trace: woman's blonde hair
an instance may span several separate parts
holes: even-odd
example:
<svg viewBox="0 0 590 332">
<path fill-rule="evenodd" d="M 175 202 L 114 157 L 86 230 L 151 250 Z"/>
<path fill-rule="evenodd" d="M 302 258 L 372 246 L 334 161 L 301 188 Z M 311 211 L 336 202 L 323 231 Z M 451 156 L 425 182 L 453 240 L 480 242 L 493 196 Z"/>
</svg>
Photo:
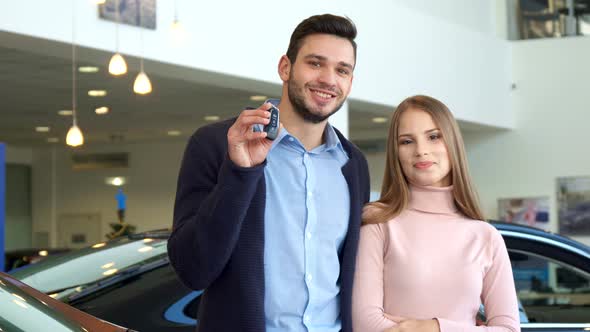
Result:
<svg viewBox="0 0 590 332">
<path fill-rule="evenodd" d="M 446 105 L 434 98 L 422 95 L 418 95 L 407 98 L 398 106 L 393 114 L 389 130 L 386 150 L 387 152 L 385 170 L 382 186 L 380 200 L 367 204 L 363 218 L 363 224 L 373 224 L 386 222 L 399 215 L 408 206 L 410 195 L 408 182 L 404 174 L 399 160 L 398 141 L 399 132 L 398 132 L 401 116 L 407 109 L 417 109 L 422 110 L 429 114 L 442 133 L 442 137 L 446 145 L 451 166 L 451 175 L 453 186 L 452 192 L 456 206 L 461 213 L 470 219 L 484 220 L 468 168 L 463 139 L 456 121 Z"/>
</svg>

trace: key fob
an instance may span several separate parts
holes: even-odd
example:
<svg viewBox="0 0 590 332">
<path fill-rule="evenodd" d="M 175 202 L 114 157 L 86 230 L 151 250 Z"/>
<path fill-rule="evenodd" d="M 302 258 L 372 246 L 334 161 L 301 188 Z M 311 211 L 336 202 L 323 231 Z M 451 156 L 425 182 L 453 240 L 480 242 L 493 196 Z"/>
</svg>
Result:
<svg viewBox="0 0 590 332">
<path fill-rule="evenodd" d="M 279 116 L 279 109 L 273 105 L 270 109 L 269 107 L 269 112 L 271 113 L 270 118 L 270 122 L 266 125 L 263 127 L 263 131 L 267 133 L 266 139 L 267 138 L 273 140 L 277 138 L 279 130 L 280 123 Z"/>
</svg>

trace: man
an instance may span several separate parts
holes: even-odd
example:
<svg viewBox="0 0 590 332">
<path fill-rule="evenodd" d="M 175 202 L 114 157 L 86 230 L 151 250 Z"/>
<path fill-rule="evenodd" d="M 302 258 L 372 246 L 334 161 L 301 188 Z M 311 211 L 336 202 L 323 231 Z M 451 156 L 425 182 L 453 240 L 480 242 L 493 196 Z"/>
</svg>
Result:
<svg viewBox="0 0 590 332">
<path fill-rule="evenodd" d="M 200 128 L 191 138 L 186 149 L 179 176 L 174 216 L 174 228 L 168 244 L 170 260 L 182 281 L 192 289 L 206 289 L 200 302 L 197 331 L 215 331 L 351 331 L 351 303 L 352 285 L 362 208 L 369 198 L 369 179 L 367 163 L 361 152 L 328 123 L 328 118 L 342 106 L 350 91 L 356 59 L 356 29 L 351 21 L 342 17 L 327 14 L 313 16 L 300 23 L 292 34 L 287 54 L 281 57 L 277 68 L 284 87 L 280 101 L 272 101 L 280 110 L 281 129 L 275 140 L 266 139 L 266 132 L 253 131 L 253 127 L 268 124 L 270 103 L 266 103 L 257 109 L 242 111 L 239 117 Z"/>
</svg>

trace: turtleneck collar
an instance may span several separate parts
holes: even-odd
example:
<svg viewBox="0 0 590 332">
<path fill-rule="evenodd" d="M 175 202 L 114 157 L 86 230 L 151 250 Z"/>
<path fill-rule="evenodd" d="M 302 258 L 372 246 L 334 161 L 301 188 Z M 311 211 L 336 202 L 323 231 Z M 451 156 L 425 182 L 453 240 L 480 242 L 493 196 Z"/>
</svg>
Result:
<svg viewBox="0 0 590 332">
<path fill-rule="evenodd" d="M 458 211 L 454 202 L 452 191 L 453 187 L 452 186 L 446 187 L 434 187 L 410 185 L 410 195 L 409 208 L 421 212 L 441 214 L 457 214 Z"/>
</svg>

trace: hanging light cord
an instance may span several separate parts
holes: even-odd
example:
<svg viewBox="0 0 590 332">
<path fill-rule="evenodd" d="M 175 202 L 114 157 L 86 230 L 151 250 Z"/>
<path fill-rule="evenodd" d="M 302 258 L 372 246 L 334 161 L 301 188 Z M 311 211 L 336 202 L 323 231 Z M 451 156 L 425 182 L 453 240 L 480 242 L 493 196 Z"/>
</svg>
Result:
<svg viewBox="0 0 590 332">
<path fill-rule="evenodd" d="M 141 54 L 140 63 L 140 72 L 144 72 L 144 43 L 143 36 L 142 17 L 142 3 L 140 0 L 139 5 L 139 19 L 140 39 L 140 50 Z"/>
<path fill-rule="evenodd" d="M 116 53 L 119 53 L 119 24 L 120 20 L 119 7 L 119 0 L 116 0 L 115 3 L 116 9 L 115 7 L 116 17 Z"/>
<path fill-rule="evenodd" d="M 76 81 L 76 55 L 75 32 L 75 1 L 77 0 L 72 0 L 73 5 L 72 10 L 72 105 L 73 125 L 76 126 L 77 124 L 77 119 L 76 114 L 77 110 Z"/>
<path fill-rule="evenodd" d="M 174 22 L 178 22 L 178 4 L 177 0 L 175 0 L 174 3 Z"/>
</svg>

